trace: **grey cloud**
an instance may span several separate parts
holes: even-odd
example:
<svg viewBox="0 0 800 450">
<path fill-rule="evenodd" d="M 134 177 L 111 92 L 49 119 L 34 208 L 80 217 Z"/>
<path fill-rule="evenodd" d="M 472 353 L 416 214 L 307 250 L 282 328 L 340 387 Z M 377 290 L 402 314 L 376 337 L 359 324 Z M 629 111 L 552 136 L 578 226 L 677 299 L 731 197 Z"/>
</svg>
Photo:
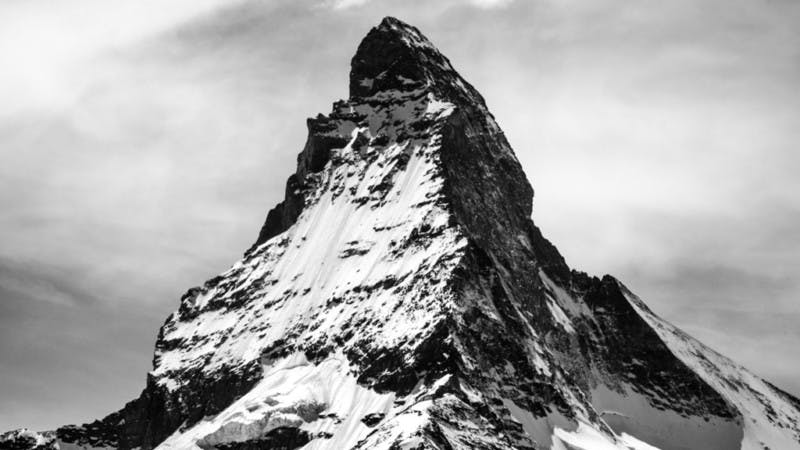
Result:
<svg viewBox="0 0 800 450">
<path fill-rule="evenodd" d="M 47 267 L 40 263 L 34 264 L 0 259 L 0 287 L 9 292 L 29 298 L 35 301 L 43 301 L 68 306 L 92 304 L 96 301 L 92 292 L 79 289 L 79 283 L 76 282 L 80 274 L 62 268 L 52 267 Z"/>
</svg>

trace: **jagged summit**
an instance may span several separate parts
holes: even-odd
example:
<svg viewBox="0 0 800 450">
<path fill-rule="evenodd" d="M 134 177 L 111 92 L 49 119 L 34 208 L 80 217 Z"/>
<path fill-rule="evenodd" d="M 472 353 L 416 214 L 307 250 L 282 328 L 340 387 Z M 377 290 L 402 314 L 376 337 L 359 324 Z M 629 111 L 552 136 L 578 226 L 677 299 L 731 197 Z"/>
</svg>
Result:
<svg viewBox="0 0 800 450">
<path fill-rule="evenodd" d="M 381 92 L 396 91 L 429 90 L 440 95 L 442 99 L 485 106 L 481 95 L 454 70 L 449 60 L 416 28 L 393 17 L 385 17 L 380 24 L 372 29 L 361 42 L 351 62 L 350 85 L 350 97 L 369 97 Z"/>
<path fill-rule="evenodd" d="M 100 421 L 41 434 L 23 430 L 0 436 L 0 448 L 93 448 L 206 450 L 210 449 L 551 450 L 729 450 L 800 449 L 800 402 L 691 338 L 654 314 L 620 282 L 609 275 L 600 279 L 572 270 L 531 220 L 533 191 L 516 156 L 478 94 L 418 30 L 390 17 L 367 34 L 353 59 L 350 99 L 334 103 L 331 113 L 308 120 L 308 138 L 287 183 L 285 199 L 269 212 L 256 243 L 229 270 L 188 291 L 160 329 L 146 386 L 139 397 Z"/>
</svg>

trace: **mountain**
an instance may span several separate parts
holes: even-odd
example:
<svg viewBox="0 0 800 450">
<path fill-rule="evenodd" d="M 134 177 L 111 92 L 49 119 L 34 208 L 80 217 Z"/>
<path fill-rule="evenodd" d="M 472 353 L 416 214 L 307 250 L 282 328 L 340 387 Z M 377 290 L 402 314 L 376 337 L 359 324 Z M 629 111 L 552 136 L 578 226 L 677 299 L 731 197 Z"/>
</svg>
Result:
<svg viewBox="0 0 800 450">
<path fill-rule="evenodd" d="M 158 334 L 152 368 L 141 396 L 100 421 L 44 433 L 19 430 L 0 437 L 1 448 L 282 449 L 628 449 L 777 450 L 800 449 L 800 402 L 659 318 L 621 282 L 608 275 L 598 278 L 573 270 L 531 220 L 533 191 L 512 149 L 479 94 L 417 29 L 388 16 L 365 36 L 352 60 L 349 100 L 335 102 L 330 114 L 308 119 L 308 139 L 287 182 L 284 200 L 270 211 L 254 245 L 229 270 L 186 292 Z"/>
</svg>

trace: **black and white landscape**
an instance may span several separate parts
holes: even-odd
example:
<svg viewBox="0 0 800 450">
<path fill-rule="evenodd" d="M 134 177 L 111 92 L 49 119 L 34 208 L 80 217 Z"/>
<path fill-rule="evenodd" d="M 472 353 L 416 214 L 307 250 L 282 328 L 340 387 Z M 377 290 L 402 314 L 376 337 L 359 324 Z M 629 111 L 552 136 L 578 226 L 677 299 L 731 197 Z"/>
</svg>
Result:
<svg viewBox="0 0 800 450">
<path fill-rule="evenodd" d="M 230 268 L 184 293 L 157 333 L 151 371 L 142 374 L 144 389 L 108 415 L 47 430 L 19 429 L 0 435 L 0 449 L 366 449 L 729 450 L 800 449 L 800 399 L 709 347 L 660 316 L 620 280 L 611 275 L 595 276 L 572 266 L 532 219 L 534 191 L 519 159 L 479 90 L 457 72 L 450 60 L 414 25 L 387 15 L 364 34 L 350 61 L 347 99 L 334 101 L 330 112 L 307 119 L 308 136 L 287 179 L 281 200 L 269 210 L 251 245 Z M 784 354 L 784 366 L 796 367 L 796 355 Z M 296 151 L 282 148 L 280 158 L 294 158 Z M 502 83 L 507 68 L 497 67 L 497 83 Z M 347 45 L 332 37 L 326 46 Z M 15 361 L 1 353 L 4 367 Z"/>
</svg>

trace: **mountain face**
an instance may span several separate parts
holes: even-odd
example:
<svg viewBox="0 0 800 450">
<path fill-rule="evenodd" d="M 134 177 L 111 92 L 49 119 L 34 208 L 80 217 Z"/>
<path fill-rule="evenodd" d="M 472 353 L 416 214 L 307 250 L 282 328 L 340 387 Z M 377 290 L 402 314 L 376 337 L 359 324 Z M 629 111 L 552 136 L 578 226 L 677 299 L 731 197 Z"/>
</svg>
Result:
<svg viewBox="0 0 800 450">
<path fill-rule="evenodd" d="M 479 94 L 417 29 L 388 17 L 366 35 L 352 60 L 349 100 L 335 102 L 331 113 L 308 120 L 308 139 L 287 182 L 285 199 L 270 211 L 254 245 L 229 270 L 186 293 L 158 333 L 152 370 L 141 396 L 100 421 L 44 433 L 20 430 L 0 436 L 0 448 L 283 449 L 654 449 L 800 449 L 800 402 L 659 318 L 613 276 L 597 278 L 572 270 L 531 220 L 533 191 L 514 153 Z"/>
</svg>

